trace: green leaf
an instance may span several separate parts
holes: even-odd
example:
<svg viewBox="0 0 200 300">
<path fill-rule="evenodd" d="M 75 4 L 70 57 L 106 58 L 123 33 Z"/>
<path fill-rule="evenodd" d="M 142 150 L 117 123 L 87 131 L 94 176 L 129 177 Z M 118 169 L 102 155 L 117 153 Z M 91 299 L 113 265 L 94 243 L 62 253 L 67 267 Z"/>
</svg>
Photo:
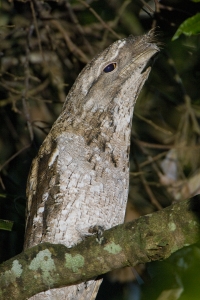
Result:
<svg viewBox="0 0 200 300">
<path fill-rule="evenodd" d="M 0 229 L 3 230 L 12 231 L 14 222 L 13 221 L 0 219 Z"/>
<path fill-rule="evenodd" d="M 200 13 L 197 13 L 196 15 L 190 18 L 189 18 L 180 25 L 178 29 L 174 35 L 172 39 L 172 41 L 176 40 L 182 33 L 188 36 L 189 36 L 200 33 Z"/>
</svg>

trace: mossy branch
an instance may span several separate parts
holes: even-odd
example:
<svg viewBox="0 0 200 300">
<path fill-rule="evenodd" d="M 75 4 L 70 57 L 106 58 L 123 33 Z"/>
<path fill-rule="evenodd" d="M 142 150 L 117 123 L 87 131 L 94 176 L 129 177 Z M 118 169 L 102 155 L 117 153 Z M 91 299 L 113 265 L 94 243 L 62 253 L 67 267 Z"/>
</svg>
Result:
<svg viewBox="0 0 200 300">
<path fill-rule="evenodd" d="M 200 205 L 197 200 L 193 199 L 179 202 L 155 213 L 141 217 L 135 221 L 114 227 L 104 232 L 101 242 L 94 236 L 86 238 L 83 242 L 70 249 L 60 244 L 43 243 L 31 248 L 9 260 L 3 263 L 0 267 L 0 298 L 5 300 L 12 299 L 26 299 L 39 292 L 54 288 L 80 283 L 96 277 L 111 270 L 127 266 L 134 266 L 140 263 L 144 263 L 157 260 L 162 260 L 168 257 L 177 250 L 197 242 L 200 238 Z"/>
</svg>

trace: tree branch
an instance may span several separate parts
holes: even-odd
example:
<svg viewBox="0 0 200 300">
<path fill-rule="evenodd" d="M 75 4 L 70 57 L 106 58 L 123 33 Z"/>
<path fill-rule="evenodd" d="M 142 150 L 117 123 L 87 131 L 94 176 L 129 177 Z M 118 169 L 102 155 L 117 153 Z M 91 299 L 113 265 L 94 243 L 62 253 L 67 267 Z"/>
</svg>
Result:
<svg viewBox="0 0 200 300">
<path fill-rule="evenodd" d="M 161 260 L 166 258 L 179 249 L 192 244 L 198 241 L 200 237 L 199 233 L 200 227 L 200 205 L 198 200 L 193 199 L 178 202 L 171 206 L 157 212 L 141 217 L 135 221 L 120 225 L 104 232 L 101 244 L 94 236 L 86 238 L 83 242 L 70 249 L 60 244 L 43 243 L 31 248 L 11 259 L 3 263 L 0 267 L 0 298 L 5 300 L 12 299 L 18 299 L 22 300 L 40 292 L 53 288 L 80 283 L 96 277 L 111 270 L 127 266 L 134 266 L 140 263 L 144 263 L 156 260 Z"/>
</svg>

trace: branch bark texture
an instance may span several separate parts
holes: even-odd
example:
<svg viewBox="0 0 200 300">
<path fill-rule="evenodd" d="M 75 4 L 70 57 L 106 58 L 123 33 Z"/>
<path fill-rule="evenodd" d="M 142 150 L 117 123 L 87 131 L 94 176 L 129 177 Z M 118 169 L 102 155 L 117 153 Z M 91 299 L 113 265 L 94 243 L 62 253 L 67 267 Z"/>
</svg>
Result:
<svg viewBox="0 0 200 300">
<path fill-rule="evenodd" d="M 60 244 L 43 243 L 29 249 L 15 257 L 3 263 L 0 267 L 0 298 L 5 300 L 16 299 L 22 300 L 40 292 L 53 288 L 62 287 L 87 281 L 111 270 L 127 266 L 134 266 L 140 263 L 144 263 L 157 260 L 163 260 L 179 249 L 192 244 L 199 240 L 200 224 L 200 204 L 194 199 L 179 202 L 160 211 L 141 217 L 135 221 L 120 225 L 112 228 L 104 232 L 102 239 L 98 241 L 95 236 L 89 237 L 79 244 L 70 249 Z"/>
</svg>

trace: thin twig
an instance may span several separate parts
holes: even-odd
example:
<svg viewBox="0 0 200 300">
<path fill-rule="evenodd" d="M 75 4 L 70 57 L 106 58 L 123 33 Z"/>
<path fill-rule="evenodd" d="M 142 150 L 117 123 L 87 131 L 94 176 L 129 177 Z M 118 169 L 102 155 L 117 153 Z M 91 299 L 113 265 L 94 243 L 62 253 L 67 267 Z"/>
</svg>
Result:
<svg viewBox="0 0 200 300">
<path fill-rule="evenodd" d="M 4 169 L 6 165 L 11 162 L 11 161 L 25 150 L 31 146 L 31 143 L 29 143 L 29 144 L 25 146 L 21 149 L 18 151 L 7 160 L 0 166 L 0 173 L 3 169 L 3 167 Z"/>
<path fill-rule="evenodd" d="M 200 148 L 200 145 L 196 146 L 192 146 L 191 148 L 191 146 L 179 145 L 160 145 L 152 143 L 150 143 L 139 140 L 134 139 L 135 143 L 136 143 L 141 146 L 148 148 L 157 149 L 182 149 L 189 150 L 193 149 L 196 150 Z"/>
<path fill-rule="evenodd" d="M 77 17 L 74 13 L 73 8 L 72 10 L 71 5 L 69 1 L 66 1 L 66 6 L 68 10 L 70 17 L 72 21 L 75 25 L 76 26 L 78 31 L 81 35 L 83 40 L 89 51 L 91 55 L 94 55 L 94 51 L 87 39 L 85 38 L 85 34 L 83 29 L 79 22 L 78 18 Z"/>
<path fill-rule="evenodd" d="M 91 12 L 98 20 L 104 27 L 105 28 L 113 34 L 116 38 L 120 39 L 120 36 L 111 28 L 106 24 L 103 20 L 96 12 L 93 8 L 84 1 L 82 0 L 77 0 L 80 2 L 87 8 L 91 11 Z"/>
<path fill-rule="evenodd" d="M 138 115 L 135 111 L 134 115 L 138 117 L 140 119 L 153 127 L 157 130 L 162 132 L 163 133 L 168 135 L 172 135 L 172 132 L 161 127 L 156 124 L 151 120 L 148 119 L 143 116 L 142 117 L 139 113 Z"/>
<path fill-rule="evenodd" d="M 131 0 L 127 0 L 123 2 L 119 10 L 118 14 L 116 14 L 116 16 L 114 20 L 112 22 L 112 26 L 115 27 L 116 27 L 120 19 L 128 5 L 131 3 Z"/>
<path fill-rule="evenodd" d="M 154 0 L 155 7 L 154 18 L 152 24 L 152 28 L 156 28 L 157 24 L 157 21 L 155 17 L 157 15 L 161 16 L 160 15 L 160 9 L 158 0 Z"/>
<path fill-rule="evenodd" d="M 71 40 L 67 34 L 65 29 L 62 27 L 61 23 L 55 20 L 52 20 L 52 16 L 51 19 L 47 14 L 47 12 L 44 13 L 43 10 L 44 10 L 40 2 L 36 0 L 32 0 L 35 4 L 37 7 L 38 11 L 40 15 L 43 20 L 47 20 L 55 27 L 61 32 L 68 47 L 70 51 L 76 55 L 80 56 L 81 60 L 85 63 L 87 63 L 89 60 L 87 56 L 82 52 L 82 50 L 77 47 Z M 34 11 L 34 6 L 33 8 L 33 13 Z M 32 16 L 35 16 L 35 12 L 34 15 Z M 36 23 L 37 25 L 37 22 Z"/>
<path fill-rule="evenodd" d="M 149 185 L 148 185 L 146 180 L 142 174 L 140 176 L 141 182 L 142 182 L 145 189 L 149 197 L 152 204 L 159 210 L 161 210 L 163 208 L 157 200 L 154 195 Z"/>
<path fill-rule="evenodd" d="M 157 155 L 153 157 L 151 157 L 151 161 L 148 159 L 145 161 L 139 164 L 140 168 L 142 168 L 152 163 L 152 161 L 156 161 L 163 157 L 164 156 L 166 156 L 168 152 L 169 151 L 165 151 L 161 153 L 160 153 Z"/>
<path fill-rule="evenodd" d="M 7 84 L 8 83 L 3 80 L 1 80 L 0 85 L 1 86 L 3 87 L 10 92 L 17 95 L 20 95 L 22 93 L 20 91 L 11 87 Z M 0 106 L 2 106 L 1 103 L 0 101 Z"/>
<path fill-rule="evenodd" d="M 61 32 L 70 51 L 76 55 L 78 54 L 81 59 L 84 63 L 88 63 L 89 61 L 88 57 L 86 56 L 84 52 L 73 43 L 67 34 L 66 30 L 62 27 L 61 23 L 54 20 L 49 21 Z"/>
<path fill-rule="evenodd" d="M 194 109 L 192 107 L 191 103 L 191 99 L 186 90 L 183 83 L 181 78 L 176 68 L 174 61 L 169 55 L 167 52 L 166 54 L 168 58 L 168 63 L 170 66 L 174 74 L 174 78 L 180 89 L 183 95 L 183 99 L 185 103 L 186 113 L 183 117 L 185 119 L 181 121 L 183 124 L 180 124 L 179 129 L 180 129 L 180 133 L 184 131 L 185 131 L 185 135 L 189 126 L 189 119 L 190 117 L 193 126 L 193 130 L 199 135 L 200 135 L 200 128 L 197 120 L 196 117 Z"/>
<path fill-rule="evenodd" d="M 150 7 L 151 6 L 147 4 L 144 0 L 140 0 L 141 3 L 142 1 L 142 3 L 145 7 L 149 9 L 150 12 L 154 13 L 154 10 Z"/>
<path fill-rule="evenodd" d="M 145 189 L 146 193 L 147 193 L 152 204 L 159 210 L 161 210 L 163 208 L 157 200 L 154 195 L 145 178 L 143 174 L 143 172 L 141 172 L 140 167 L 136 159 L 137 158 L 134 158 L 135 164 L 137 168 L 137 170 L 140 174 L 139 175 L 141 181 Z"/>
<path fill-rule="evenodd" d="M 41 56 L 43 59 L 43 61 L 45 61 L 42 48 L 41 43 L 40 33 L 39 32 L 37 20 L 35 13 L 34 4 L 33 6 L 33 1 L 31 0 L 30 3 L 32 13 L 33 17 L 34 23 L 35 28 L 38 40 L 38 43 Z"/>
<path fill-rule="evenodd" d="M 3 191 L 4 190 L 6 189 L 1 176 L 0 174 L 0 183 L 2 187 Z"/>
<path fill-rule="evenodd" d="M 27 96 L 29 98 L 35 95 L 36 95 L 42 91 L 47 87 L 49 83 L 49 79 L 47 78 L 46 80 L 36 87 L 35 87 L 31 90 L 28 91 Z M 21 93 L 17 91 L 18 96 L 13 96 L 13 95 L 6 99 L 2 99 L 0 102 L 0 107 L 3 107 L 11 103 L 15 103 L 21 99 Z M 1 83 L 0 84 L 1 85 L 5 87 L 8 91 L 9 89 L 10 88 L 6 86 Z"/>
<path fill-rule="evenodd" d="M 27 98 L 29 87 L 29 56 L 30 52 L 28 44 L 28 41 L 29 37 L 27 37 L 26 53 L 26 57 L 24 65 L 25 83 L 25 87 L 23 92 L 22 95 L 22 101 L 23 109 L 25 117 L 27 124 L 28 129 L 30 136 L 30 140 L 33 141 L 34 136 L 32 127 L 31 123 L 29 110 L 28 107 L 28 96 Z M 30 29 L 31 33 L 29 31 L 28 35 L 32 33 L 31 26 Z"/>
</svg>

